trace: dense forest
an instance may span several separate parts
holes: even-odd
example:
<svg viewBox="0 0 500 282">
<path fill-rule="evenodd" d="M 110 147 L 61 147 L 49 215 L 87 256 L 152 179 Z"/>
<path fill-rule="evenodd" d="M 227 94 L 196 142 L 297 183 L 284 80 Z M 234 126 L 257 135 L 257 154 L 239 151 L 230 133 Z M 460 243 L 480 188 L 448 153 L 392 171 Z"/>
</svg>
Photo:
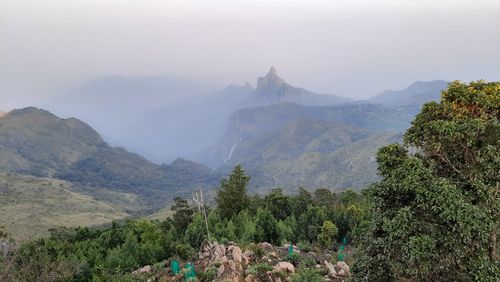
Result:
<svg viewBox="0 0 500 282">
<path fill-rule="evenodd" d="M 257 258 L 244 271 L 265 282 L 275 270 L 264 258 L 262 241 L 277 246 L 291 243 L 293 247 L 286 258 L 297 270 L 279 277 L 288 281 L 324 281 L 325 267 L 316 267 L 323 263 L 310 255 L 324 255 L 326 264 L 343 261 L 352 266 L 350 279 L 357 281 L 499 281 L 500 277 L 497 242 L 500 205 L 500 83 L 488 83 L 479 81 L 468 84 L 452 82 L 439 101 L 425 104 L 406 132 L 402 144 L 394 144 L 380 148 L 377 154 L 378 171 L 381 179 L 359 193 L 348 190 L 336 194 L 327 189 L 308 190 L 302 187 L 295 195 L 284 194 L 282 189 L 275 189 L 264 195 L 248 193 L 250 179 L 238 164 L 227 177 L 221 180 L 215 198 L 215 204 L 204 213 L 191 206 L 186 199 L 176 198 L 171 208 L 172 216 L 164 220 L 131 219 L 99 228 L 53 229 L 49 237 L 14 245 L 9 243 L 8 234 L 1 232 L 4 250 L 0 267 L 0 281 L 143 281 L 149 279 L 169 281 L 166 277 L 175 277 L 172 265 L 174 260 L 182 265 L 199 260 L 203 251 L 214 241 L 252 251 Z M 198 281 L 211 281 L 216 279 L 218 264 L 201 269 L 195 262 Z M 149 264 L 154 270 L 141 274 L 133 271 Z M 295 247 L 300 251 L 292 252 Z"/>
</svg>

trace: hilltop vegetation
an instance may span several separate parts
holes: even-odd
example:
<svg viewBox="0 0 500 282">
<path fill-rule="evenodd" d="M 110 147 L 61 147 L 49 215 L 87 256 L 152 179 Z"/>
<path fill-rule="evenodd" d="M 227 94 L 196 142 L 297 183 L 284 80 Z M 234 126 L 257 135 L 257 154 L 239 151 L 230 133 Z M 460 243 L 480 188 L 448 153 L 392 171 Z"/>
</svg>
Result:
<svg viewBox="0 0 500 282">
<path fill-rule="evenodd" d="M 0 223 L 5 227 L 5 231 L 12 235 L 18 241 L 43 237 L 49 235 L 49 229 L 60 227 L 70 227 L 100 225 L 130 216 L 125 210 L 126 204 L 118 205 L 95 198 L 77 191 L 73 185 L 65 181 L 47 178 L 9 174 L 0 174 Z M 121 194 L 115 192 L 112 196 L 116 198 L 129 198 L 130 202 L 129 209 L 133 210 L 134 195 Z"/>
</svg>

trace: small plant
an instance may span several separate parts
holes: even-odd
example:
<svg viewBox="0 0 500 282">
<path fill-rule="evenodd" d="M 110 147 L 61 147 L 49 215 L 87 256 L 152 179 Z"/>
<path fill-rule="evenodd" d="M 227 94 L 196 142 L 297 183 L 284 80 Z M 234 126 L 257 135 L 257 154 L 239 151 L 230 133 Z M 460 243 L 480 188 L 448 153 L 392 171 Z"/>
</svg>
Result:
<svg viewBox="0 0 500 282">
<path fill-rule="evenodd" d="M 312 251 L 312 247 L 310 243 L 306 241 L 301 241 L 297 243 L 297 245 L 299 249 L 300 250 L 304 252 L 308 252 Z"/>
<path fill-rule="evenodd" d="M 307 269 L 302 269 L 298 271 L 297 272 L 293 277 L 292 275 L 292 282 L 320 282 L 324 281 L 324 280 L 320 273 L 315 270 L 305 268 Z"/>
<path fill-rule="evenodd" d="M 259 281 L 268 281 L 269 279 L 268 275 L 267 274 L 268 272 L 273 270 L 273 268 L 269 265 L 265 263 L 259 263 L 249 267 L 246 272 L 247 274 L 251 274 L 252 275 Z"/>
<path fill-rule="evenodd" d="M 248 247 L 248 249 L 254 253 L 256 259 L 258 259 L 262 258 L 265 254 L 265 253 L 264 249 L 259 246 L 260 245 L 254 244 L 250 244 Z"/>
<path fill-rule="evenodd" d="M 217 273 L 217 271 L 216 267 L 212 266 L 208 268 L 207 268 L 205 272 L 203 272 L 199 273 L 198 278 L 200 282 L 207 282 L 214 281 L 216 277 Z"/>
<path fill-rule="evenodd" d="M 293 253 L 288 256 L 287 260 L 295 266 L 296 266 L 300 263 L 301 259 L 300 255 L 297 253 Z"/>
<path fill-rule="evenodd" d="M 302 261 L 302 265 L 303 263 L 304 267 L 308 268 L 315 267 L 315 266 L 317 263 L 316 259 L 312 257 L 305 257 Z"/>
<path fill-rule="evenodd" d="M 184 260 L 188 260 L 193 257 L 195 252 L 192 248 L 192 247 L 186 244 L 177 244 L 175 248 L 175 252 L 178 257 Z"/>
</svg>

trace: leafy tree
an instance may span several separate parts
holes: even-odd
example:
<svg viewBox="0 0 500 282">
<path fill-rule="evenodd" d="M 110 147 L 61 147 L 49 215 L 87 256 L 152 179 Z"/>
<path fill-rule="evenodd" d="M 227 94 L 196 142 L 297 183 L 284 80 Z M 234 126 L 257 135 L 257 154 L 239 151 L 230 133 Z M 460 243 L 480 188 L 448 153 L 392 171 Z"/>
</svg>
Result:
<svg viewBox="0 0 500 282">
<path fill-rule="evenodd" d="M 320 232 L 318 235 L 318 242 L 325 248 L 327 248 L 331 246 L 338 232 L 338 230 L 336 226 L 332 222 L 327 220 L 323 224 Z"/>
<path fill-rule="evenodd" d="M 487 83 L 480 81 L 467 84 L 453 82 L 443 94 L 439 103 L 432 102 L 425 105 L 412 123 L 412 127 L 405 134 L 405 146 L 395 144 L 381 148 L 376 156 L 382 180 L 368 189 L 367 194 L 373 202 L 373 221 L 360 249 L 360 255 L 354 266 L 355 280 L 384 281 L 398 280 L 427 281 L 500 281 L 500 272 L 495 255 L 500 199 L 500 124 L 500 83 Z M 410 155 L 408 146 L 416 153 Z"/>
<path fill-rule="evenodd" d="M 200 247 L 205 239 L 206 239 L 207 234 L 206 233 L 206 227 L 205 222 L 201 213 L 196 213 L 193 220 L 189 225 L 186 230 L 185 235 L 185 242 L 190 245 L 194 248 L 196 249 Z"/>
<path fill-rule="evenodd" d="M 180 233 L 183 233 L 192 220 L 194 212 L 192 208 L 191 208 L 186 200 L 179 197 L 175 197 L 177 198 L 174 198 L 174 204 L 171 208 L 171 209 L 174 213 L 172 217 L 173 217 L 174 223 L 177 229 Z"/>
<path fill-rule="evenodd" d="M 245 173 L 241 166 L 237 165 L 232 171 L 228 178 L 222 179 L 221 183 L 216 196 L 216 201 L 219 213 L 222 218 L 229 219 L 248 207 L 250 203 L 250 199 L 247 193 L 247 189 L 249 178 Z"/>
<path fill-rule="evenodd" d="M 324 206 L 328 206 L 333 204 L 335 200 L 335 194 L 333 194 L 330 190 L 323 188 L 319 188 L 314 191 L 314 195 L 313 199 L 316 204 Z"/>
<path fill-rule="evenodd" d="M 265 209 L 258 209 L 256 217 L 256 234 L 255 238 L 257 242 L 269 242 L 275 244 L 279 243 L 279 235 L 277 227 L 277 222 L 269 210 Z"/>
<path fill-rule="evenodd" d="M 283 220 L 291 214 L 291 210 L 292 208 L 290 199 L 288 196 L 284 195 L 282 189 L 274 189 L 264 197 L 265 206 L 273 215 L 277 220 Z"/>
<path fill-rule="evenodd" d="M 305 213 L 301 214 L 299 220 L 299 224 L 301 232 L 300 238 L 311 242 L 317 241 L 316 240 L 324 221 L 327 219 L 325 211 L 322 207 L 316 206 L 309 206 Z"/>
<path fill-rule="evenodd" d="M 313 200 L 312 196 L 310 192 L 303 188 L 299 188 L 299 193 L 294 198 L 293 196 L 292 205 L 292 211 L 296 218 L 298 218 L 301 214 L 305 213 L 309 206 L 313 204 Z"/>
</svg>

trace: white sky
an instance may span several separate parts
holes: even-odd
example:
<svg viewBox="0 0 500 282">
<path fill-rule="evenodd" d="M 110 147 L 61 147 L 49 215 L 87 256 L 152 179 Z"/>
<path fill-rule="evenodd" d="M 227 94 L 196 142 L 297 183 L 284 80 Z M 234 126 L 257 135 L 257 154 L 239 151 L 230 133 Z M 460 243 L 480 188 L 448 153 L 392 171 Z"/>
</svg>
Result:
<svg viewBox="0 0 500 282">
<path fill-rule="evenodd" d="M 368 97 L 388 88 L 396 89 L 405 87 L 415 80 L 458 79 L 467 81 L 479 79 L 500 80 L 500 0 L 412 1 L 352 1 L 299 1 L 285 0 L 281 1 L 147 0 L 0 0 L 0 108 L 33 103 L 61 90 L 94 77 L 113 74 L 132 75 L 169 75 L 219 84 L 255 82 L 256 77 L 265 73 L 271 65 L 276 67 L 279 75 L 292 84 L 317 92 L 331 93 L 358 98 Z"/>
</svg>

